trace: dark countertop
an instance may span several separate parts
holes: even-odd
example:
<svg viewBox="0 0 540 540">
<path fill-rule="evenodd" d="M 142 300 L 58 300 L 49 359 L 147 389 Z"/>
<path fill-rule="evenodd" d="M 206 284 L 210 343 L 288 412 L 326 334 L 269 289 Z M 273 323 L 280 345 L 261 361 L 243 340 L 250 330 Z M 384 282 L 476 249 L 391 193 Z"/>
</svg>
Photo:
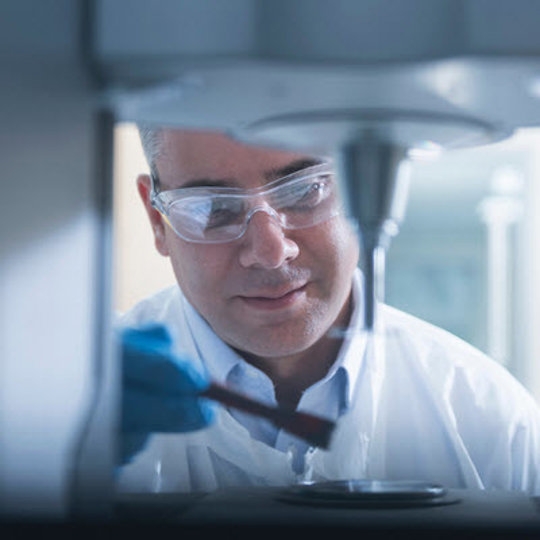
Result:
<svg viewBox="0 0 540 540">
<path fill-rule="evenodd" d="M 353 533 L 359 540 L 397 538 L 435 539 L 500 538 L 540 538 L 540 500 L 518 492 L 490 491 L 448 490 L 445 496 L 434 504 L 419 506 L 388 505 L 376 506 L 357 503 L 345 507 L 340 503 L 333 506 L 323 506 L 292 497 L 286 488 L 262 488 L 252 487 L 221 490 L 209 493 L 177 494 L 131 494 L 117 495 L 113 515 L 110 519 L 99 521 L 75 521 L 60 523 L 19 522 L 15 520 L 0 523 L 0 538 L 7 540 L 14 538 L 34 538 L 42 534 L 53 534 L 55 540 L 62 538 L 116 538 L 135 533 L 160 538 L 170 537 L 179 540 L 219 535 L 219 540 L 231 538 L 249 538 L 255 540 L 262 534 L 273 535 L 276 540 L 305 538 L 305 534 Z"/>
</svg>

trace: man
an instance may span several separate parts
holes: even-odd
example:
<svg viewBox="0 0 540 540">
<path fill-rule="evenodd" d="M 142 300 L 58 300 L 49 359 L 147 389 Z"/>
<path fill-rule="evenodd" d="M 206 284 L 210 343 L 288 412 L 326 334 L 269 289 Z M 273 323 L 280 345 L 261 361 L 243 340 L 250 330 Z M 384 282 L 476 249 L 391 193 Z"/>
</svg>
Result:
<svg viewBox="0 0 540 540">
<path fill-rule="evenodd" d="M 330 163 L 292 152 L 248 146 L 219 133 L 142 129 L 142 140 L 153 174 L 138 177 L 138 189 L 152 225 L 157 251 L 170 258 L 179 285 L 140 303 L 124 318 L 124 418 L 125 463 L 119 472 L 120 490 L 204 491 L 235 485 L 284 485 L 299 481 L 355 478 L 425 480 L 450 487 L 501 488 L 539 492 L 540 412 L 531 397 L 505 370 L 468 345 L 441 330 L 384 305 L 381 310 L 385 339 L 367 335 L 361 330 L 361 277 L 357 268 L 359 251 L 357 239 L 341 208 Z M 304 410 L 338 421 L 329 450 L 315 448 L 264 421 L 224 406 L 214 409 L 196 395 L 211 380 L 266 401 Z"/>
</svg>

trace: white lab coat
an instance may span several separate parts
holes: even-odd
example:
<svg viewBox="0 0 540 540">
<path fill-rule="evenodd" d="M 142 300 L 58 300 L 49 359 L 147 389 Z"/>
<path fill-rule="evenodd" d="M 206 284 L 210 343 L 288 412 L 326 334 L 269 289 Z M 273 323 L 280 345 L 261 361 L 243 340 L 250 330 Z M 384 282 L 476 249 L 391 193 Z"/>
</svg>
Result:
<svg viewBox="0 0 540 540">
<path fill-rule="evenodd" d="M 540 411 L 532 397 L 505 369 L 466 343 L 444 331 L 388 306 L 381 306 L 384 339 L 358 333 L 346 343 L 346 353 L 361 363 L 350 410 L 340 418 L 329 449 L 310 449 L 306 455 L 304 472 L 296 474 L 291 466 L 292 456 L 252 438 L 247 430 L 223 408 L 219 409 L 215 423 L 207 429 L 187 434 L 155 434 L 143 451 L 119 471 L 117 487 L 122 492 L 173 492 L 206 491 L 233 486 L 266 485 L 270 486 L 289 485 L 303 480 L 351 479 L 422 480 L 439 483 L 449 488 L 514 489 L 540 494 Z M 189 355 L 199 369 L 205 370 L 205 357 L 212 354 L 212 346 L 202 341 L 200 333 L 190 319 L 194 311 L 177 287 L 172 287 L 137 305 L 123 320 L 124 324 L 134 325 L 152 322 L 163 322 L 172 330 L 180 353 Z M 354 284 L 358 289 L 361 277 L 357 273 Z"/>
</svg>

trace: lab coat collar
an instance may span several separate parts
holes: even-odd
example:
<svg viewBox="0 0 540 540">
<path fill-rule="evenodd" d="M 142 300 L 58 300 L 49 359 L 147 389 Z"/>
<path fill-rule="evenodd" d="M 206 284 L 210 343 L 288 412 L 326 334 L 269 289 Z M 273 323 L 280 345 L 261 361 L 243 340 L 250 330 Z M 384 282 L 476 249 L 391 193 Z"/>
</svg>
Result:
<svg viewBox="0 0 540 540">
<path fill-rule="evenodd" d="M 196 336 L 196 340 L 199 356 L 203 361 L 208 375 L 214 382 L 225 385 L 227 381 L 227 377 L 231 370 L 238 364 L 243 361 L 239 355 L 220 338 L 217 335 L 206 321 L 189 302 L 185 299 L 185 308 L 188 322 L 192 335 Z"/>
</svg>

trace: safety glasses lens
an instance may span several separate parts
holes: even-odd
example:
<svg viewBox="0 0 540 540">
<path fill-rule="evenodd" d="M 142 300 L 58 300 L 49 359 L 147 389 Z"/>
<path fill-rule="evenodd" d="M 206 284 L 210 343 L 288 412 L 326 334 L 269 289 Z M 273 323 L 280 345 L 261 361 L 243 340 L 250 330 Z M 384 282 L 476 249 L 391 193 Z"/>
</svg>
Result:
<svg viewBox="0 0 540 540">
<path fill-rule="evenodd" d="M 168 205 L 166 213 L 173 228 L 184 239 L 196 242 L 227 242 L 237 238 L 243 234 L 252 215 L 258 211 L 264 211 L 277 218 L 282 227 L 293 229 L 310 227 L 331 218 L 338 213 L 336 189 L 333 177 L 328 174 L 315 174 L 308 176 L 294 179 L 285 183 L 254 193 L 227 194 L 206 192 L 199 194 L 192 194 L 172 200 Z"/>
</svg>

